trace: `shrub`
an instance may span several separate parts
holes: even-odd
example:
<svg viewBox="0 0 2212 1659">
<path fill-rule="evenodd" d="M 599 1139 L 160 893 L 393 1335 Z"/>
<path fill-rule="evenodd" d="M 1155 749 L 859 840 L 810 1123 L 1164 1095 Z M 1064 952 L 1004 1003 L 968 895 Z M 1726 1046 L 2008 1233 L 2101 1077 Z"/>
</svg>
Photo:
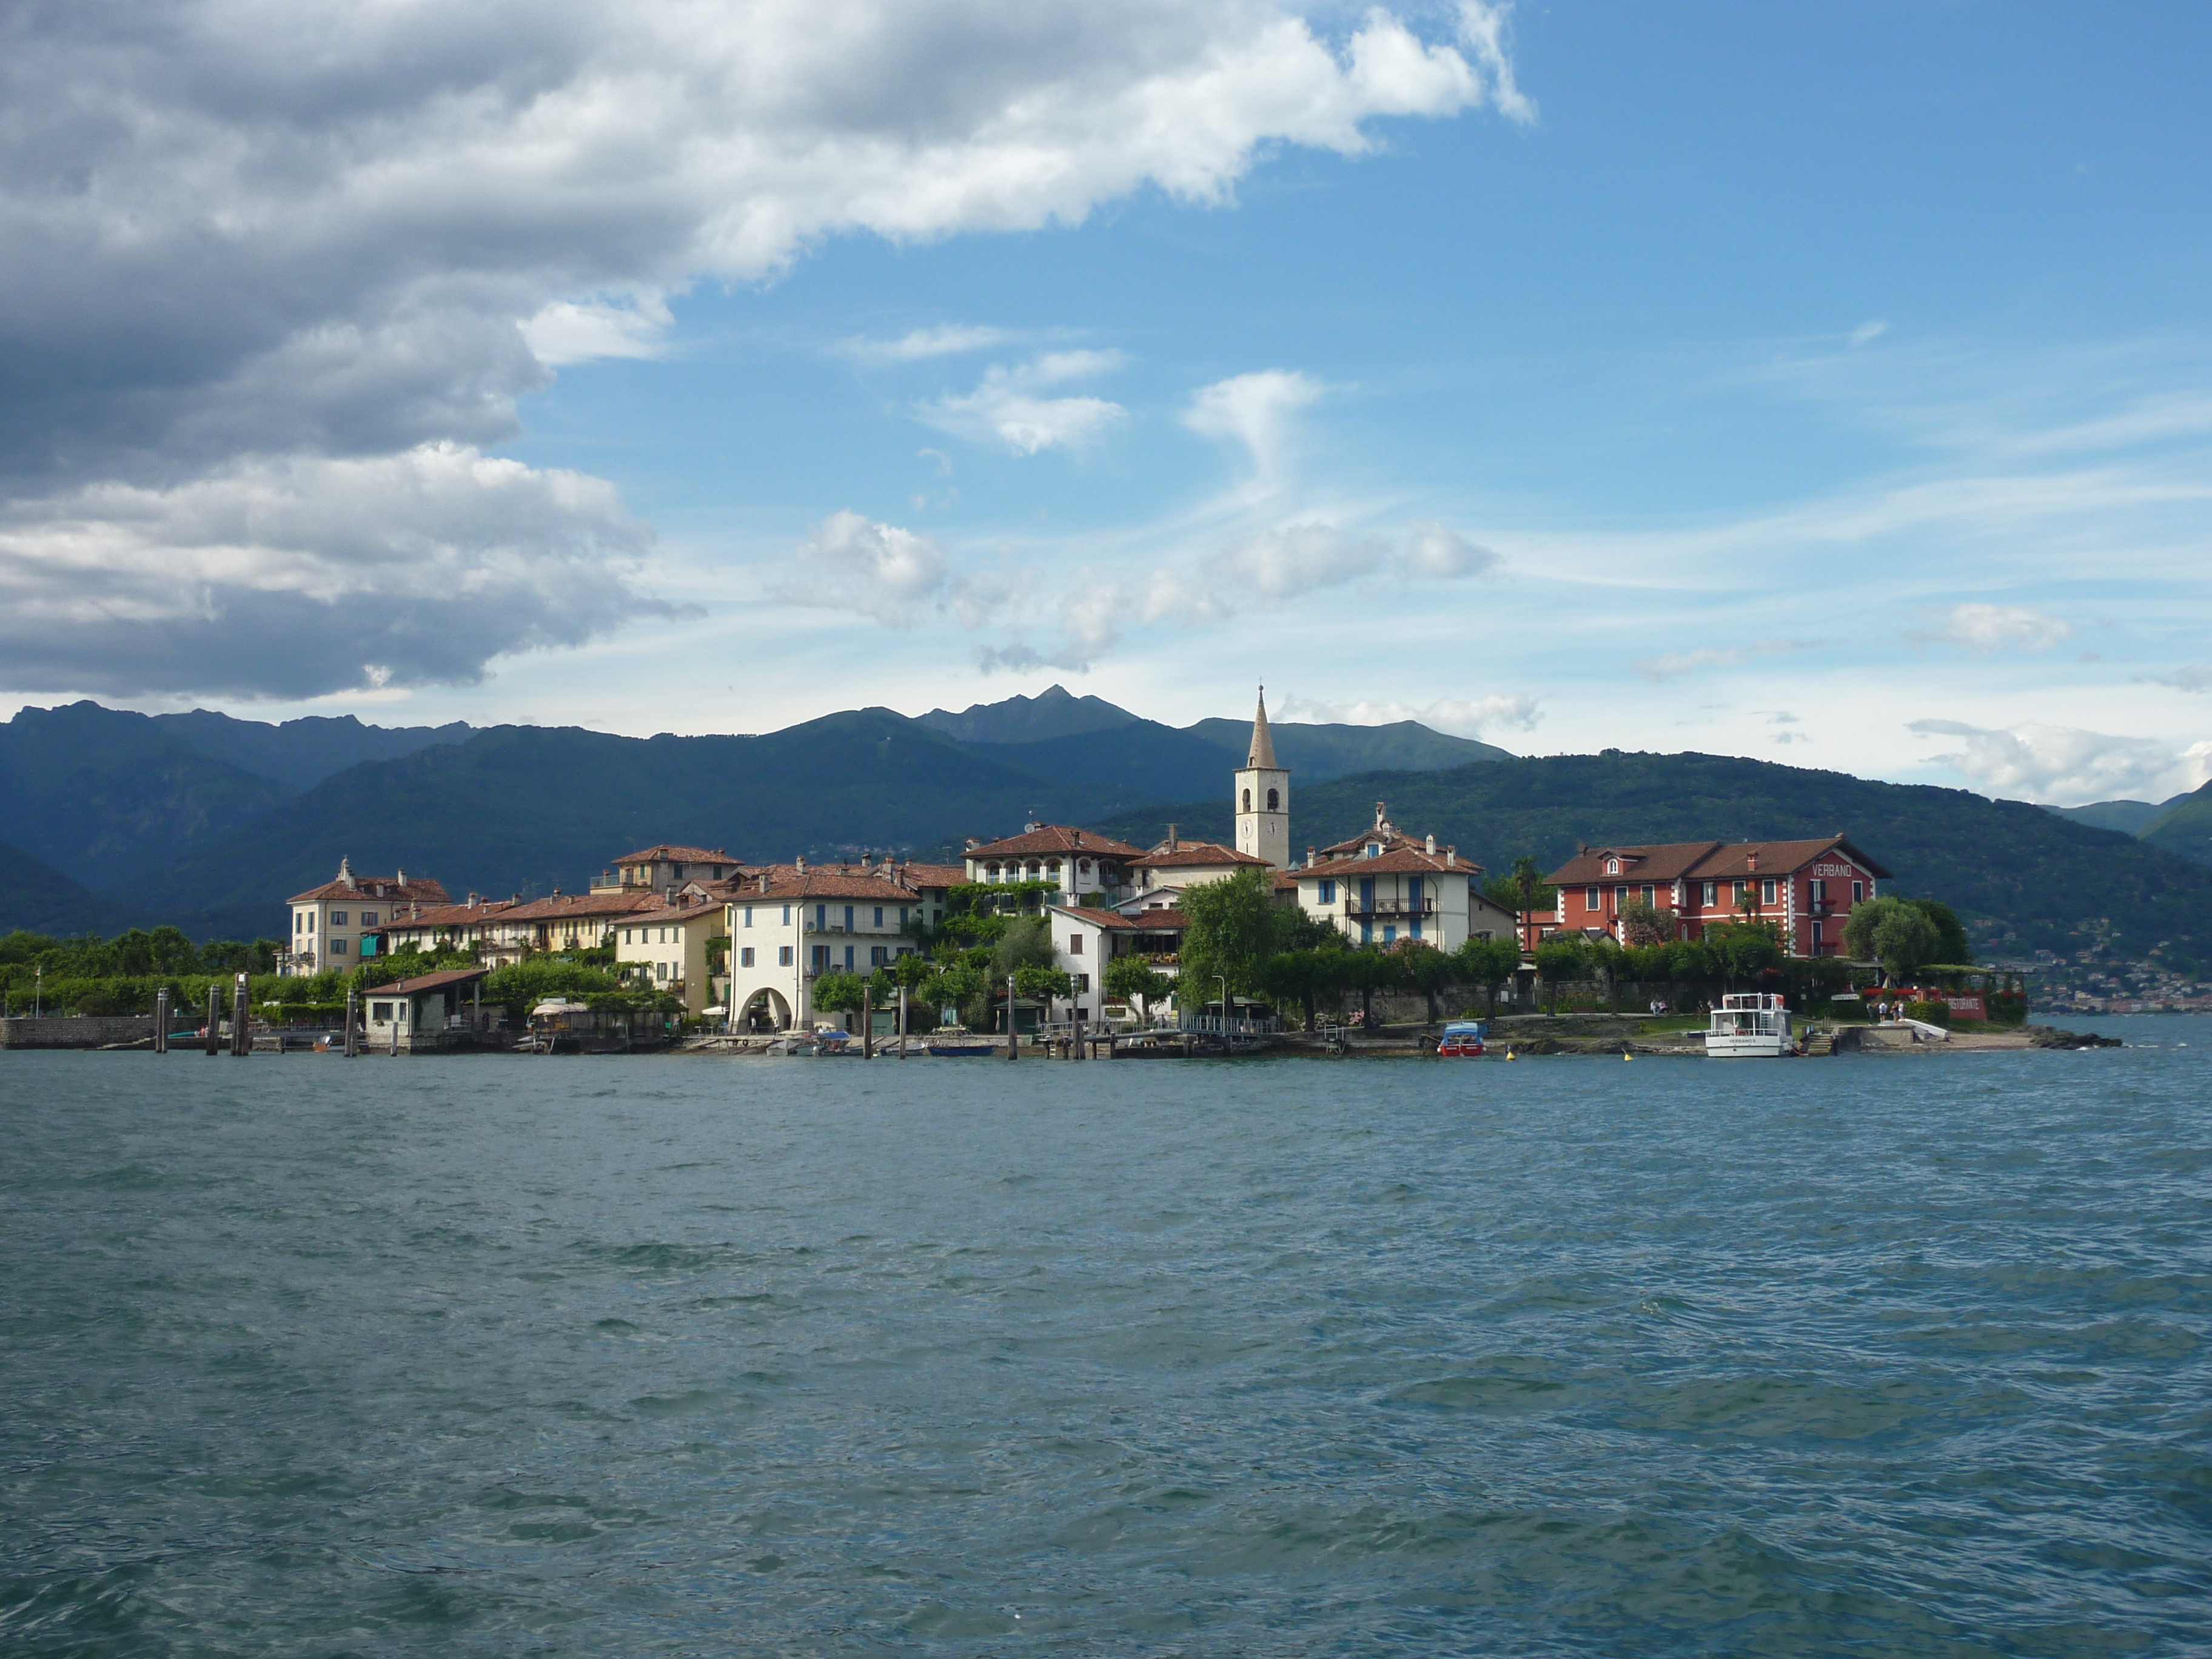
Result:
<svg viewBox="0 0 2212 1659">
<path fill-rule="evenodd" d="M 2028 999 L 2025 993 L 2001 991 L 1990 994 L 1987 999 L 1989 1018 L 1993 1023 L 2008 1025 L 2018 1025 L 2025 1023 L 2028 1010 Z"/>
<path fill-rule="evenodd" d="M 1947 1028 L 1951 1024 L 1951 1011 L 1948 1002 L 1938 1000 L 1917 1000 L 1906 1005 L 1904 1012 L 1906 1018 Z"/>
</svg>

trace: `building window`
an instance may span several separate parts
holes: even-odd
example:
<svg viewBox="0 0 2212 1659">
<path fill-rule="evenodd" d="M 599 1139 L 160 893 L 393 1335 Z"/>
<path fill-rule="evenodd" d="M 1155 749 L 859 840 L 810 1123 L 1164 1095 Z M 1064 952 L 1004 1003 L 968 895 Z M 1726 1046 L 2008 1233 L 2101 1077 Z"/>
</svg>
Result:
<svg viewBox="0 0 2212 1659">
<path fill-rule="evenodd" d="M 1609 858 L 1605 861 L 1605 873 L 1611 875 L 1616 875 L 1620 873 L 1620 863 L 1618 859 Z"/>
<path fill-rule="evenodd" d="M 754 925 L 754 910 L 752 906 L 744 907 L 743 915 L 743 924 L 745 928 L 751 928 Z"/>
<path fill-rule="evenodd" d="M 1092 861 L 1087 858 L 1079 861 L 1079 870 L 1082 875 L 1086 876 L 1091 874 L 1092 866 Z"/>
<path fill-rule="evenodd" d="M 872 911 L 872 926 L 879 929 L 883 927 L 884 921 L 884 907 L 875 906 Z"/>
<path fill-rule="evenodd" d="M 826 945 L 817 945 L 812 948 L 811 961 L 816 972 L 826 972 L 830 965 L 830 947 Z"/>
<path fill-rule="evenodd" d="M 307 915 L 307 932 L 312 935 L 316 932 L 316 917 L 314 913 L 309 912 Z"/>
<path fill-rule="evenodd" d="M 909 907 L 899 907 L 897 915 L 899 927 L 902 930 L 908 926 Z"/>
<path fill-rule="evenodd" d="M 849 973 L 854 969 L 855 961 L 855 947 L 848 944 L 843 947 L 843 967 Z"/>
<path fill-rule="evenodd" d="M 787 927 L 791 924 L 793 918 L 793 907 L 787 903 L 781 907 L 781 925 Z"/>
<path fill-rule="evenodd" d="M 1078 955 L 1084 953 L 1084 936 L 1078 933 L 1069 935 L 1068 954 Z"/>
<path fill-rule="evenodd" d="M 392 1005 L 389 1002 L 375 1002 L 371 1004 L 371 1020 L 376 1023 L 391 1023 L 392 1018 Z"/>
<path fill-rule="evenodd" d="M 1586 889 L 1585 900 L 1585 908 L 1588 912 L 1596 913 L 1601 910 L 1601 890 L 1595 885 Z"/>
<path fill-rule="evenodd" d="M 333 954 L 347 954 L 348 942 L 343 939 L 332 939 L 328 943 L 328 949 Z"/>
<path fill-rule="evenodd" d="M 1418 941 L 1423 939 L 1423 923 L 1417 919 L 1412 921 L 1410 927 L 1411 939 Z"/>
<path fill-rule="evenodd" d="M 1249 814 L 1252 810 L 1252 795 L 1250 790 L 1247 788 L 1242 792 L 1242 811 Z"/>
<path fill-rule="evenodd" d="M 633 940 L 633 930 L 626 927 L 623 932 L 623 942 L 626 945 L 631 944 Z"/>
<path fill-rule="evenodd" d="M 301 913 L 295 913 L 295 934 L 302 933 L 304 928 L 305 915 Z"/>
<path fill-rule="evenodd" d="M 1808 896 L 1811 904 L 1819 905 L 1826 902 L 1825 880 L 1818 878 L 1808 880 Z"/>
<path fill-rule="evenodd" d="M 331 921 L 333 926 L 346 926 L 348 921 L 348 914 L 344 911 L 335 910 L 331 913 Z"/>
<path fill-rule="evenodd" d="M 1382 848 L 1380 843 L 1372 842 L 1367 844 L 1365 850 L 1365 855 L 1370 858 L 1376 858 L 1382 855 Z"/>
<path fill-rule="evenodd" d="M 871 946 L 870 962 L 872 966 L 882 966 L 887 962 L 889 953 L 887 948 L 883 946 Z"/>
<path fill-rule="evenodd" d="M 1655 885 L 1648 884 L 1643 886 L 1641 890 L 1642 902 L 1648 908 L 1656 908 L 1656 890 Z"/>
<path fill-rule="evenodd" d="M 791 966 L 793 961 L 793 946 L 787 945 L 779 947 L 779 966 Z"/>
<path fill-rule="evenodd" d="M 1334 878 L 1322 878 L 1319 884 L 1319 902 L 1324 905 L 1333 904 L 1335 901 L 1335 883 Z"/>
<path fill-rule="evenodd" d="M 1717 884 L 1715 881 L 1705 881 L 1701 884 L 1701 908 L 1711 908 L 1716 905 Z"/>
<path fill-rule="evenodd" d="M 669 965 L 665 962 L 654 963 L 655 976 L 659 981 L 665 982 L 669 976 Z"/>
<path fill-rule="evenodd" d="M 1861 880 L 1855 880 L 1852 884 L 1852 901 L 1854 905 L 1864 902 L 1865 893 L 1865 883 Z"/>
<path fill-rule="evenodd" d="M 1267 793 L 1267 810 L 1272 813 L 1279 811 L 1279 795 L 1278 790 L 1271 788 Z"/>
<path fill-rule="evenodd" d="M 1387 947 L 1395 942 L 1396 930 L 1395 924 L 1384 924 L 1382 941 Z"/>
<path fill-rule="evenodd" d="M 1762 902 L 1766 905 L 1773 905 L 1777 901 L 1777 881 L 1772 878 L 1766 878 L 1762 883 Z"/>
<path fill-rule="evenodd" d="M 366 910 L 361 913 L 359 926 L 368 927 L 374 926 L 377 921 L 376 913 Z"/>
<path fill-rule="evenodd" d="M 817 903 L 816 907 L 815 930 L 818 932 L 827 932 L 827 908 L 825 904 Z"/>
<path fill-rule="evenodd" d="M 755 947 L 741 947 L 740 953 L 740 967 L 750 969 L 755 967 Z"/>
</svg>

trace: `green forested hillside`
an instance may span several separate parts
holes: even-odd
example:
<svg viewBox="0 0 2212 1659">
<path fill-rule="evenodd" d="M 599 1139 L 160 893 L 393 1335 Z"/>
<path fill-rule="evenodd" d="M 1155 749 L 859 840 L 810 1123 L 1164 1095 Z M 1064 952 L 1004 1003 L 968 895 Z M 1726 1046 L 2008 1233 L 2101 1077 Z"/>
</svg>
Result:
<svg viewBox="0 0 2212 1659">
<path fill-rule="evenodd" d="M 34 857 L 14 847 L 0 844 L 0 937 L 17 929 L 59 935 L 93 932 L 107 933 L 124 926 L 119 909 Z"/>
<path fill-rule="evenodd" d="M 2193 793 L 2165 804 L 2156 817 L 2137 832 L 2144 842 L 2160 849 L 2197 862 L 2212 864 L 2212 783 Z"/>
<path fill-rule="evenodd" d="M 1371 821 L 1373 801 L 1386 798 L 1393 821 L 1413 833 L 1431 832 L 1494 870 L 1528 853 L 1550 869 L 1584 842 L 1801 838 L 1842 831 L 1894 872 L 1898 892 L 1944 900 L 1975 923 L 1985 942 L 2017 935 L 2006 949 L 2074 951 L 2108 927 L 2116 949 L 2137 957 L 2162 944 L 2172 959 L 2199 962 L 2212 955 L 2212 872 L 2120 833 L 2089 828 L 2027 804 L 1993 801 L 1965 791 L 1892 784 L 1734 757 L 1609 752 L 1601 755 L 1508 759 L 1436 773 L 1370 774 L 1294 791 L 1291 829 L 1295 849 L 1348 837 Z M 1140 843 L 1155 839 L 1171 817 L 1187 836 L 1227 836 L 1231 824 L 1225 802 L 1212 799 L 1121 817 L 1100 828 Z"/>
<path fill-rule="evenodd" d="M 1379 770 L 1437 770 L 1509 756 L 1510 751 L 1474 740 L 1450 736 L 1411 720 L 1370 726 L 1335 724 L 1274 723 L 1271 727 L 1279 763 L 1293 771 L 1293 782 L 1326 781 L 1356 773 Z M 1208 719 L 1182 729 L 1231 756 L 1232 763 L 1240 763 L 1248 752 L 1251 727 L 1249 720 Z"/>
</svg>

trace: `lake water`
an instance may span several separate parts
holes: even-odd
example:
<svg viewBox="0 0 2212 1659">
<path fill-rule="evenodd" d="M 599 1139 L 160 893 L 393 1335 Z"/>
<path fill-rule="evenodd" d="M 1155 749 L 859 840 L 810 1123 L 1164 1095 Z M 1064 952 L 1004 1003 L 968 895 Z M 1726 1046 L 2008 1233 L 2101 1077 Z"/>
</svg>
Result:
<svg viewBox="0 0 2212 1659">
<path fill-rule="evenodd" d="M 10 1655 L 2203 1653 L 2212 1638 L 2212 1020 L 2106 1021 L 2124 1050 L 1752 1062 L 856 1062 L 0 1054 L 0 1650 Z"/>
</svg>

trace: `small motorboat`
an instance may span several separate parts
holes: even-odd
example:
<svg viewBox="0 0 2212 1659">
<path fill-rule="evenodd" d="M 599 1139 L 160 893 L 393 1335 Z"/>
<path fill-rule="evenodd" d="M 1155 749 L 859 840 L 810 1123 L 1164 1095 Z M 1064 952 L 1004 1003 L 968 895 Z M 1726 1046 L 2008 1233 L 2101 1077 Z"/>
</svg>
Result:
<svg viewBox="0 0 2212 1659">
<path fill-rule="evenodd" d="M 939 1027 L 925 1040 L 926 1051 L 934 1058 L 988 1057 L 998 1051 L 999 1042 L 988 1034 L 973 1033 L 963 1027 Z"/>
<path fill-rule="evenodd" d="M 1480 1056 L 1486 1053 L 1486 1025 L 1475 1020 L 1449 1023 L 1443 1029 L 1436 1053 L 1439 1058 Z"/>
<path fill-rule="evenodd" d="M 1724 995 L 1721 1007 L 1711 1012 L 1705 1040 L 1708 1057 L 1784 1057 L 1796 1052 L 1790 1018 L 1783 996 L 1773 994 L 1734 994 Z"/>
</svg>

